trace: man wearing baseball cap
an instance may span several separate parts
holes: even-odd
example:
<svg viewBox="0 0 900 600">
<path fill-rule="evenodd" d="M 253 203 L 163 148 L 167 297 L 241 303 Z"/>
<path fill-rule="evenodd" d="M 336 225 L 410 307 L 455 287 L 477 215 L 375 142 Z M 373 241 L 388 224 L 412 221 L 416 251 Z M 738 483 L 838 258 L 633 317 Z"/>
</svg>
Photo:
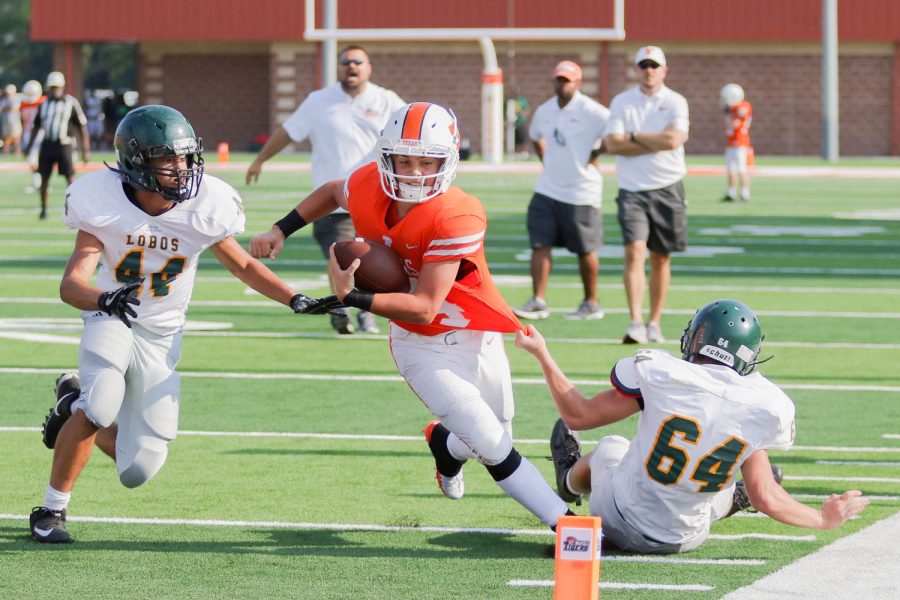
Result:
<svg viewBox="0 0 900 600">
<path fill-rule="evenodd" d="M 683 144 L 688 140 L 689 120 L 688 104 L 684 97 L 663 84 L 668 71 L 666 57 L 658 46 L 644 46 L 636 52 L 634 60 L 638 85 L 617 95 L 612 101 L 610 119 L 605 141 L 609 153 L 616 154 L 619 191 L 617 198 L 618 213 L 625 249 L 624 282 L 630 313 L 630 322 L 623 339 L 624 343 L 661 342 L 665 340 L 660 327 L 660 320 L 671 277 L 671 253 L 685 251 L 687 243 L 687 226 L 686 203 L 682 181 L 687 172 Z M 646 250 L 650 253 L 650 314 L 645 326 L 642 307 L 646 283 L 644 271 Z"/>
<path fill-rule="evenodd" d="M 563 246 L 577 256 L 585 297 L 576 310 L 564 317 L 570 319 L 598 319 L 604 316 L 596 296 L 598 265 L 596 250 L 602 243 L 602 220 L 600 211 L 603 182 L 595 161 L 603 149 L 603 138 L 609 114 L 608 109 L 579 91 L 583 78 L 581 66 L 565 59 L 553 69 L 554 96 L 539 106 L 535 112 L 529 131 L 536 153 L 544 165 L 528 208 L 527 225 L 532 250 L 531 265 L 533 295 L 522 307 L 513 309 L 518 316 L 528 319 L 541 319 L 549 316 L 546 298 L 547 284 L 552 267 L 552 247 Z"/>
</svg>

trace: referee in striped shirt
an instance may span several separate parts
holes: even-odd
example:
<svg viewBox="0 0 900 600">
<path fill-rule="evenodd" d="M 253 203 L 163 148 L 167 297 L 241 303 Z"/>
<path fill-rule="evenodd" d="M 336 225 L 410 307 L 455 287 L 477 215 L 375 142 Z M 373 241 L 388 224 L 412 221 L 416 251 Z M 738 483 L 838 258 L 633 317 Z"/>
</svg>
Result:
<svg viewBox="0 0 900 600">
<path fill-rule="evenodd" d="M 25 152 L 26 157 L 40 131 L 44 133 L 38 160 L 38 171 L 41 177 L 40 195 L 41 199 L 40 219 L 47 219 L 48 189 L 49 181 L 54 165 L 58 165 L 58 173 L 66 178 L 68 184 L 72 183 L 75 173 L 73 162 L 73 139 L 70 135 L 71 127 L 80 130 L 82 162 L 87 163 L 89 158 L 89 137 L 86 117 L 78 101 L 72 96 L 64 93 L 65 78 L 62 72 L 54 71 L 48 75 L 46 85 L 48 92 L 48 98 L 40 107 L 34 121 L 33 133 Z"/>
</svg>

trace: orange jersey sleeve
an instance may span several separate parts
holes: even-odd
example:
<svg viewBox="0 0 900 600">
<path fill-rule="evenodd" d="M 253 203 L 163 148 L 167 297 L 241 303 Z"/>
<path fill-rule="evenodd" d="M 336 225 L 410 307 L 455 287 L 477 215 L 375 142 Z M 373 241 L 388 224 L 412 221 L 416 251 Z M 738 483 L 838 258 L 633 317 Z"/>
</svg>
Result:
<svg viewBox="0 0 900 600">
<path fill-rule="evenodd" d="M 750 138 L 749 131 L 752 119 L 752 107 L 750 103 L 745 100 L 731 107 L 729 113 L 729 122 L 726 132 L 726 145 L 730 147 L 746 147 L 750 146 Z"/>
<path fill-rule="evenodd" d="M 424 335 L 435 335 L 456 329 L 513 332 L 523 327 L 493 283 L 484 254 L 484 240 L 487 222 L 483 206 L 479 200 L 454 187 L 439 196 L 415 206 L 399 221 L 388 226 L 389 211 L 394 211 L 394 201 L 382 191 L 377 164 L 371 163 L 352 173 L 345 186 L 349 211 L 358 236 L 388 245 L 403 259 L 406 271 L 415 286 L 421 266 L 428 262 L 461 261 L 460 272 L 441 308 L 432 323 L 425 325 L 397 321 L 398 325 L 410 331 Z"/>
</svg>

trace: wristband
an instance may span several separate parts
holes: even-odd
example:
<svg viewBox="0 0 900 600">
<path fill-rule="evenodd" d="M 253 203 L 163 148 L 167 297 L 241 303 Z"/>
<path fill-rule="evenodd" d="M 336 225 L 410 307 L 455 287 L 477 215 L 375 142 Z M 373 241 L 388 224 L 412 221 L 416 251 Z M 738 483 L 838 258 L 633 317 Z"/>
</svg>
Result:
<svg viewBox="0 0 900 600">
<path fill-rule="evenodd" d="M 635 137 L 635 132 L 631 131 L 633 132 L 630 132 L 630 141 L 634 143 L 638 143 Z"/>
<path fill-rule="evenodd" d="M 281 219 L 275 223 L 275 226 L 279 228 L 286 239 L 289 236 L 309 223 L 295 210 L 293 209 Z"/>
<path fill-rule="evenodd" d="M 343 299 L 342 302 L 345 306 L 349 306 L 361 309 L 370 312 L 374 297 L 374 293 L 353 288 Z"/>
</svg>

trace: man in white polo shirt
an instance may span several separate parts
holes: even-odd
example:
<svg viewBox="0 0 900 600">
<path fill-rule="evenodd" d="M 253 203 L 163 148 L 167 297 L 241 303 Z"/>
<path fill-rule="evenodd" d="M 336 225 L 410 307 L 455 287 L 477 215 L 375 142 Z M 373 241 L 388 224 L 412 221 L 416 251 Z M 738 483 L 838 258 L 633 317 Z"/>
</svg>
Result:
<svg viewBox="0 0 900 600">
<path fill-rule="evenodd" d="M 686 203 L 682 181 L 687 172 L 683 144 L 688 140 L 689 114 L 686 98 L 663 85 L 668 71 L 664 52 L 654 45 L 638 49 L 634 61 L 639 85 L 619 94 L 613 99 L 605 146 L 611 154 L 616 154 L 619 191 L 617 199 L 618 213 L 625 249 L 624 282 L 630 313 L 630 323 L 623 339 L 624 343 L 664 342 L 660 326 L 660 320 L 671 277 L 671 253 L 685 251 L 687 244 L 687 226 Z M 650 311 L 646 326 L 641 315 L 646 281 L 644 270 L 646 250 L 650 253 Z"/>
<path fill-rule="evenodd" d="M 576 311 L 565 316 L 570 319 L 598 319 L 605 316 L 596 298 L 598 263 L 596 249 L 602 244 L 602 217 L 600 212 L 603 182 L 595 161 L 603 149 L 603 137 L 609 115 L 609 109 L 579 92 L 583 70 L 573 61 L 561 61 L 553 71 L 553 81 L 556 95 L 539 106 L 534 115 L 529 131 L 536 153 L 543 161 L 543 169 L 528 208 L 527 225 L 532 250 L 531 265 L 533 295 L 522 307 L 513 309 L 518 316 L 528 319 L 541 319 L 549 316 L 546 300 L 547 283 L 552 267 L 552 247 L 562 245 L 577 256 L 585 297 Z"/>
<path fill-rule="evenodd" d="M 372 63 L 367 51 L 359 46 L 346 46 L 339 54 L 339 81 L 332 85 L 310 93 L 296 110 L 272 135 L 248 169 L 245 180 L 248 185 L 258 179 L 264 162 L 284 149 L 289 143 L 309 140 L 312 146 L 313 190 L 331 180 L 347 178 L 354 170 L 375 159 L 375 146 L 390 114 L 406 104 L 395 92 L 371 83 Z M 333 242 L 354 238 L 355 232 L 349 214 L 343 209 L 338 209 L 333 214 L 314 223 L 313 234 L 326 258 Z M 331 315 L 332 326 L 341 334 L 353 334 L 354 326 L 348 313 Z M 373 314 L 361 310 L 358 315 L 358 328 L 364 333 L 379 333 Z"/>
</svg>

